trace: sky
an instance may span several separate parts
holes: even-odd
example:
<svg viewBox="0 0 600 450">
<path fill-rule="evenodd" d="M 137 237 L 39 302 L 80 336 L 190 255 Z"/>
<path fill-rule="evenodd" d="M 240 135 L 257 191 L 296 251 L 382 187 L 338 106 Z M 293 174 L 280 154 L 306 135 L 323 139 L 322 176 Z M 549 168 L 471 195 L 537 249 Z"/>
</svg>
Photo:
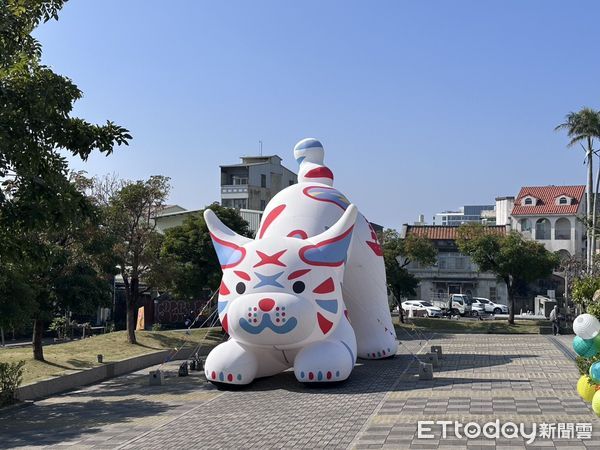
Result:
<svg viewBox="0 0 600 450">
<path fill-rule="evenodd" d="M 522 185 L 586 184 L 582 148 L 566 148 L 566 134 L 553 131 L 567 113 L 585 106 L 600 108 L 600 60 L 598 56 L 600 4 L 592 1 L 451 1 L 244 1 L 70 0 L 58 19 L 42 25 L 34 33 L 43 45 L 43 62 L 74 81 L 85 96 L 75 104 L 74 114 L 96 124 L 111 120 L 131 131 L 133 139 L 129 147 L 119 147 L 108 157 L 96 153 L 85 162 L 71 158 L 71 168 L 97 175 L 112 173 L 132 181 L 159 174 L 171 177 L 170 202 L 195 210 L 220 199 L 220 165 L 237 163 L 240 155 L 257 154 L 262 140 L 264 154 L 279 154 L 288 168 L 298 171 L 291 152 L 296 142 L 306 137 L 317 137 L 325 147 L 325 161 L 335 174 L 335 185 L 372 221 L 394 229 L 415 221 L 421 212 L 430 223 L 434 213 L 468 204 L 493 204 L 496 196 L 516 195 Z"/>
</svg>

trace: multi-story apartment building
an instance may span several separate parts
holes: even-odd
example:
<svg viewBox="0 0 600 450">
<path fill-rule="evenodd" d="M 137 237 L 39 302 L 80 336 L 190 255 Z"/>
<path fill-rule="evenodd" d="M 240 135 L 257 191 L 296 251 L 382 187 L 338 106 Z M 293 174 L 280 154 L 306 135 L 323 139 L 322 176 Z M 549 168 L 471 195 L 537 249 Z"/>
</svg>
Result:
<svg viewBox="0 0 600 450">
<path fill-rule="evenodd" d="M 297 175 L 281 164 L 282 159 L 276 155 L 270 156 L 247 156 L 241 157 L 241 163 L 237 164 L 220 166 L 221 170 L 221 202 L 222 206 L 240 209 L 263 211 L 271 198 L 281 190 L 297 182 Z"/>
<path fill-rule="evenodd" d="M 435 225 L 452 226 L 456 226 L 470 222 L 481 222 L 489 216 L 485 212 L 494 211 L 494 205 L 465 205 L 457 211 L 447 211 L 435 214 L 433 220 Z"/>
</svg>

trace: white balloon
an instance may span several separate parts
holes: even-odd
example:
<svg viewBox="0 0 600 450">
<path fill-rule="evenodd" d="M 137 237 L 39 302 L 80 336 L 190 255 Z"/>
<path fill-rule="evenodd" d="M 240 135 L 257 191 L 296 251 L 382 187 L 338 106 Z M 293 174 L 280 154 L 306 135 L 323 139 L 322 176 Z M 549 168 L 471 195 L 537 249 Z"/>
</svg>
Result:
<svg viewBox="0 0 600 450">
<path fill-rule="evenodd" d="M 573 330 L 577 336 L 583 339 L 592 339 L 597 336 L 600 332 L 600 321 L 594 316 L 590 314 L 581 314 L 574 320 L 573 325 Z"/>
</svg>

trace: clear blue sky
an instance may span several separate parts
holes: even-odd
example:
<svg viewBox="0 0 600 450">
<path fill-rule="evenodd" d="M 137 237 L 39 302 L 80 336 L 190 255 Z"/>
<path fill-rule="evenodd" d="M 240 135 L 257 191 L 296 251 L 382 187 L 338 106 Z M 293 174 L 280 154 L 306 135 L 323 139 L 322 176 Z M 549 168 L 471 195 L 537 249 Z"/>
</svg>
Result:
<svg viewBox="0 0 600 450">
<path fill-rule="evenodd" d="M 396 229 L 423 213 L 430 222 L 433 213 L 467 204 L 491 204 L 498 195 L 516 195 L 521 185 L 582 184 L 586 181 L 582 149 L 565 149 L 566 135 L 552 131 L 568 112 L 584 106 L 600 108 L 599 3 L 590 1 L 449 1 L 227 1 L 73 0 L 66 4 L 59 21 L 46 23 L 35 33 L 44 46 L 44 62 L 73 79 L 85 95 L 76 105 L 75 113 L 96 123 L 110 119 L 130 129 L 134 137 L 130 147 L 118 148 L 111 157 L 92 156 L 87 163 L 73 162 L 73 167 L 95 175 L 115 172 L 124 178 L 141 179 L 157 173 L 172 177 L 171 202 L 198 209 L 219 198 L 219 164 L 237 163 L 239 155 L 257 153 L 259 140 L 263 140 L 265 154 L 279 154 L 289 168 L 296 170 L 291 148 L 302 137 L 317 137 L 325 144 L 326 162 L 336 175 L 336 184 L 371 220 Z"/>
</svg>

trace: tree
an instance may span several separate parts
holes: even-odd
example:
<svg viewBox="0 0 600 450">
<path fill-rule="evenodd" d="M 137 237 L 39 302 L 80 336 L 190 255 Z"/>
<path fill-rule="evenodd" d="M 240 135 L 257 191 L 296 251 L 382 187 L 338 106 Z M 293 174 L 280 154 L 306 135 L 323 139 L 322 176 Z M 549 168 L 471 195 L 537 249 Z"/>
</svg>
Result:
<svg viewBox="0 0 600 450">
<path fill-rule="evenodd" d="M 215 290 L 220 286 L 221 270 L 208 229 L 205 222 L 202 211 L 187 218 L 182 225 L 165 230 L 165 235 L 161 251 L 161 258 L 164 266 L 169 268 L 165 287 L 177 297 L 188 299 L 197 298 L 205 287 Z M 220 220 L 232 230 L 243 236 L 252 237 L 247 222 L 242 218 L 237 210 L 223 207 L 216 202 L 204 208 L 213 210 Z"/>
<path fill-rule="evenodd" d="M 597 176 L 596 185 L 596 191 L 593 190 L 593 157 L 595 153 L 593 147 L 595 138 L 600 138 L 600 111 L 585 107 L 578 112 L 571 112 L 566 115 L 564 122 L 555 127 L 555 130 L 566 130 L 569 139 L 568 148 L 578 143 L 582 146 L 586 154 L 587 174 L 586 216 L 587 228 L 587 249 L 586 258 L 588 270 L 591 267 L 595 246 L 596 210 L 596 199 L 600 181 L 600 168 Z"/>
<path fill-rule="evenodd" d="M 418 281 L 406 268 L 410 262 L 415 261 L 425 266 L 430 266 L 436 263 L 437 257 L 437 251 L 429 239 L 413 235 L 409 235 L 403 240 L 397 231 L 392 229 L 386 229 L 380 237 L 386 272 L 386 276 L 388 287 L 399 302 L 401 298 L 410 295 L 415 295 Z M 400 304 L 400 318 L 403 322 L 403 312 Z"/>
<path fill-rule="evenodd" d="M 152 278 L 152 273 L 159 265 L 160 250 L 163 237 L 157 230 L 154 218 L 163 207 L 170 191 L 169 178 L 162 176 L 151 176 L 148 180 L 132 182 L 117 183 L 118 190 L 114 192 L 99 187 L 102 181 L 96 180 L 95 192 L 107 196 L 98 198 L 98 202 L 104 205 L 107 226 L 115 240 L 113 252 L 116 258 L 119 271 L 125 287 L 126 301 L 128 342 L 135 344 L 136 340 L 135 334 L 136 316 L 140 291 L 140 280 L 144 279 L 149 290 L 152 286 L 149 282 Z"/>
<path fill-rule="evenodd" d="M 514 325 L 514 313 L 515 309 L 514 296 L 519 283 L 526 283 L 551 275 L 553 270 L 559 263 L 559 258 L 557 254 L 550 252 L 541 244 L 534 241 L 526 240 L 518 233 L 513 231 L 504 236 L 479 224 L 466 224 L 460 226 L 457 232 L 457 244 L 461 252 L 471 257 L 481 271 L 494 273 L 505 282 L 507 286 L 510 309 L 508 323 Z"/>
<path fill-rule="evenodd" d="M 581 306 L 584 311 L 587 309 L 594 299 L 594 295 L 600 288 L 600 277 L 594 276 L 588 276 L 586 277 L 577 279 L 573 282 L 571 295 L 575 303 Z"/>
<path fill-rule="evenodd" d="M 52 239 L 80 217 L 83 196 L 75 193 L 68 179 L 68 166 L 64 154 L 69 154 L 85 160 L 94 149 L 109 155 L 116 145 L 127 144 L 131 137 L 126 129 L 108 121 L 105 125 L 99 126 L 71 116 L 74 102 L 81 98 L 82 93 L 72 81 L 41 64 L 41 45 L 31 34 L 39 24 L 58 17 L 58 13 L 64 4 L 65 0 L 5 0 L 0 3 L 0 140 L 0 252 L 0 274 L 22 271 L 33 276 L 27 281 L 35 288 L 21 298 L 14 298 L 9 291 L 0 292 L 2 304 L 13 311 L 14 319 L 18 318 L 14 304 L 26 300 L 35 311 L 40 312 L 41 293 L 35 290 L 36 282 L 47 278 L 49 249 L 54 245 Z M 36 319 L 34 326 L 34 343 L 38 332 L 41 341 L 42 319 Z M 38 359 L 42 359 L 41 346 L 33 354 Z"/>
</svg>

